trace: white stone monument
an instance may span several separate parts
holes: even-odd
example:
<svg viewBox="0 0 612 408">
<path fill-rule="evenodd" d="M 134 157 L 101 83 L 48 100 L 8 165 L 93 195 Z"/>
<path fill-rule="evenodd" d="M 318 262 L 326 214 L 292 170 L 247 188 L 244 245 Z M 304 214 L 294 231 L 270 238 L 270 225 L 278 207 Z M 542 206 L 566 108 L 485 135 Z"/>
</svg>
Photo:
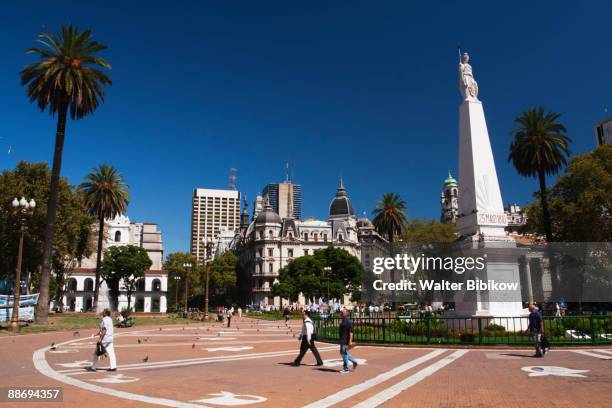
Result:
<svg viewBox="0 0 612 408">
<path fill-rule="evenodd" d="M 456 299 L 456 310 L 458 315 L 503 317 L 520 316 L 522 311 L 519 268 L 516 258 L 517 251 L 515 242 L 505 234 L 507 223 L 482 103 L 478 98 L 478 85 L 474 77 L 468 54 L 464 53 L 459 64 L 460 91 L 463 98 L 460 108 L 459 133 L 459 203 L 457 229 L 462 237 L 460 250 L 476 254 L 487 252 L 486 270 L 473 277 L 486 281 L 490 279 L 502 282 L 519 282 L 518 291 L 498 293 L 495 292 L 476 293 L 473 299 L 467 301 Z"/>
</svg>

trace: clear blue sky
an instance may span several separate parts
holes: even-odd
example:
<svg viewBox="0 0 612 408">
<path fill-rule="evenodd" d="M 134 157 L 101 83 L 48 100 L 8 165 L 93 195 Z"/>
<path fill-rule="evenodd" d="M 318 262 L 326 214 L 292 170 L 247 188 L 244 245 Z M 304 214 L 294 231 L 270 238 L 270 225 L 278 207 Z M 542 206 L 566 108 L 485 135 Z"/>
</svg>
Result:
<svg viewBox="0 0 612 408">
<path fill-rule="evenodd" d="M 396 191 L 407 201 L 410 217 L 433 218 L 439 217 L 439 193 L 449 167 L 456 175 L 459 93 L 457 83 L 457 44 L 469 51 L 486 113 L 504 202 L 527 203 L 538 186 L 535 179 L 520 178 L 506 161 L 513 119 L 527 108 L 540 105 L 561 113 L 577 154 L 594 147 L 593 124 L 604 116 L 603 105 L 612 104 L 612 36 L 609 28 L 612 5 L 609 1 L 503 2 L 479 1 L 457 2 L 347 2 L 228 1 L 206 2 L 27 2 L 4 2 L 0 16 L 3 47 L 0 69 L 0 169 L 12 168 L 20 160 L 51 162 L 55 120 L 28 103 L 18 79 L 18 70 L 32 58 L 23 53 L 40 30 L 56 32 L 62 22 L 93 28 L 95 39 L 110 46 L 103 55 L 112 63 L 113 86 L 107 89 L 107 101 L 94 116 L 68 125 L 62 174 L 75 184 L 94 166 L 107 161 L 121 170 L 129 184 L 132 201 L 127 214 L 134 220 L 160 223 L 167 252 L 189 249 L 191 196 L 193 187 L 225 188 L 230 167 L 238 168 L 238 188 L 247 194 L 249 203 L 266 183 L 283 180 L 285 160 L 292 162 L 294 181 L 303 185 L 303 214 L 325 218 L 341 173 L 357 212 L 370 211 L 383 192 Z"/>
</svg>

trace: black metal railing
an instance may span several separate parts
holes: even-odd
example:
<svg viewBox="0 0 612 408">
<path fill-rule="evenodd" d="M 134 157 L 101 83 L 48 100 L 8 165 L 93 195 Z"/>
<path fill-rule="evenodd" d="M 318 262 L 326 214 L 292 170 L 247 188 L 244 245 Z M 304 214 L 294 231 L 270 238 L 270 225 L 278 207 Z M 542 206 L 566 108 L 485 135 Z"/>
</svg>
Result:
<svg viewBox="0 0 612 408">
<path fill-rule="evenodd" d="M 435 315 L 425 315 L 416 317 L 405 316 L 387 317 L 370 316 L 366 317 L 352 317 L 353 322 L 354 340 L 359 343 L 434 344 L 497 345 L 528 345 L 532 343 L 531 335 L 527 331 L 528 317 L 450 317 Z M 601 344 L 612 344 L 612 316 L 568 316 L 564 317 L 544 317 L 544 332 L 550 343 L 558 345 Z M 315 320 L 319 338 L 323 340 L 337 341 L 341 317 L 337 315 L 318 316 Z"/>
</svg>

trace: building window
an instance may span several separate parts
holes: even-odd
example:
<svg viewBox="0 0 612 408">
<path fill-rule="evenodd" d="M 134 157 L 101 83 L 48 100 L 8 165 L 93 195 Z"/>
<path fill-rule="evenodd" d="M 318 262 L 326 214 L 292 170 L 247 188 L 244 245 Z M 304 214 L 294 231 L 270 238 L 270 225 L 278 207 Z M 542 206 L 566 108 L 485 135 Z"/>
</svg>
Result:
<svg viewBox="0 0 612 408">
<path fill-rule="evenodd" d="M 291 233 L 288 233 L 288 237 L 289 239 L 293 239 L 293 233 L 289 232 Z"/>
<path fill-rule="evenodd" d="M 343 241 L 343 236 L 342 234 L 338 234 L 338 241 L 341 242 Z"/>
<path fill-rule="evenodd" d="M 115 234 L 115 242 L 120 242 L 121 240 L 121 233 L 120 231 L 116 231 Z"/>
<path fill-rule="evenodd" d="M 152 291 L 156 292 L 160 292 L 161 290 L 161 281 L 158 279 L 154 279 L 152 283 Z"/>
<path fill-rule="evenodd" d="M 316 233 L 313 233 L 313 237 L 314 241 L 318 241 L 319 238 L 318 233 L 314 232 Z"/>
<path fill-rule="evenodd" d="M 293 249 L 288 249 L 288 257 L 291 258 L 293 257 Z"/>
<path fill-rule="evenodd" d="M 263 240 L 264 238 L 264 232 L 262 231 L 260 231 L 259 236 L 259 238 Z"/>
<path fill-rule="evenodd" d="M 304 241 L 308 241 L 308 233 L 304 233 L 303 235 L 304 239 Z"/>
<path fill-rule="evenodd" d="M 145 291 L 145 280 L 142 278 L 138 280 L 136 285 L 137 291 Z"/>
<path fill-rule="evenodd" d="M 69 291 L 76 291 L 77 289 L 77 280 L 73 278 L 72 278 L 68 281 L 68 285 L 67 286 Z"/>
<path fill-rule="evenodd" d="M 309 250 L 307 249 L 304 250 L 304 255 L 307 255 L 305 256 L 309 255 Z"/>
<path fill-rule="evenodd" d="M 273 252 L 275 251 L 271 248 L 269 248 L 268 251 L 268 255 L 269 257 L 273 257 Z"/>
<path fill-rule="evenodd" d="M 327 242 L 328 238 L 327 234 L 323 234 L 323 241 Z"/>
<path fill-rule="evenodd" d="M 274 237 L 273 231 L 271 230 L 269 230 L 269 237 L 272 238 Z"/>
<path fill-rule="evenodd" d="M 90 278 L 86 278 L 84 284 L 84 290 L 87 291 L 92 291 L 94 290 L 93 286 L 94 286 L 93 280 Z"/>
<path fill-rule="evenodd" d="M 273 264 L 271 263 L 269 263 L 269 267 L 268 270 L 269 268 L 269 273 L 273 273 Z"/>
</svg>

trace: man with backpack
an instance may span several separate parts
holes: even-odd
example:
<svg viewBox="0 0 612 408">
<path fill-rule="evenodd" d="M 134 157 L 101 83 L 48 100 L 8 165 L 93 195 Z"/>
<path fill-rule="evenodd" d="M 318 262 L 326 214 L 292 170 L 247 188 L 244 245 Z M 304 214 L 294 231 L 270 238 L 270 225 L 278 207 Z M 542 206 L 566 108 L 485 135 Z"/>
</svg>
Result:
<svg viewBox="0 0 612 408">
<path fill-rule="evenodd" d="M 314 324 L 310 318 L 310 311 L 306 309 L 303 312 L 303 323 L 300 338 L 301 345 L 300 346 L 300 353 L 294 361 L 293 366 L 299 367 L 302 359 L 306 353 L 309 348 L 311 350 L 317 362 L 317 366 L 323 365 L 323 362 L 317 349 L 315 345 L 315 341 L 317 336 L 315 331 Z"/>
</svg>

